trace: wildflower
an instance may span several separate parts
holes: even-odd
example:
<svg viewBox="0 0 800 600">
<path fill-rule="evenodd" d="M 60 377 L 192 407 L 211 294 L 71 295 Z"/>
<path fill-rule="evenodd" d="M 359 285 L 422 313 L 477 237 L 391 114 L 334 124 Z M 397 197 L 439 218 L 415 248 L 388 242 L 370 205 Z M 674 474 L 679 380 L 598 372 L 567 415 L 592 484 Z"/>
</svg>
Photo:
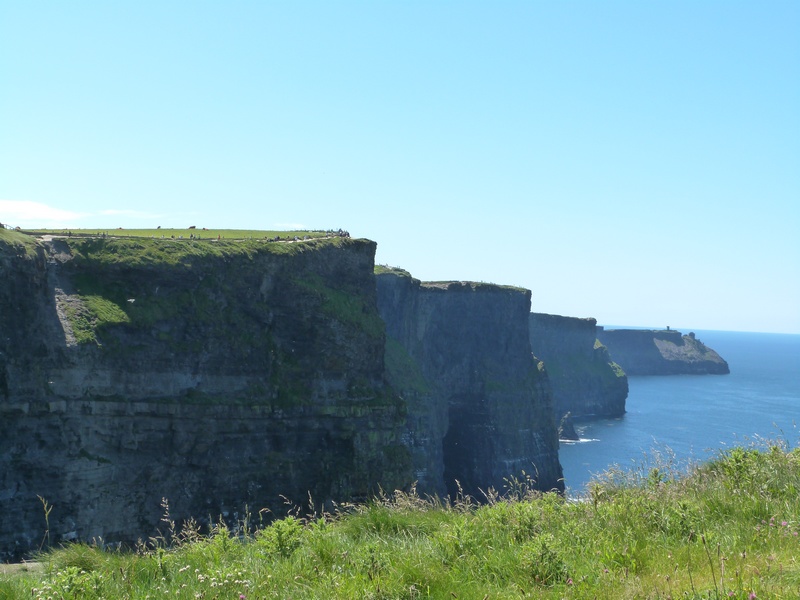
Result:
<svg viewBox="0 0 800 600">
<path fill-rule="evenodd" d="M 573 585 L 573 580 L 572 578 L 568 578 L 567 583 L 566 581 L 567 585 Z"/>
<path fill-rule="evenodd" d="M 787 527 L 788 526 L 788 522 L 786 521 L 782 521 L 781 525 L 784 527 Z"/>
<path fill-rule="evenodd" d="M 243 594 L 240 594 L 239 596 L 239 600 L 245 600 L 246 598 L 247 597 Z"/>
<path fill-rule="evenodd" d="M 749 594 L 748 599 L 749 600 L 757 600 L 757 597 L 755 592 L 753 591 Z"/>
</svg>

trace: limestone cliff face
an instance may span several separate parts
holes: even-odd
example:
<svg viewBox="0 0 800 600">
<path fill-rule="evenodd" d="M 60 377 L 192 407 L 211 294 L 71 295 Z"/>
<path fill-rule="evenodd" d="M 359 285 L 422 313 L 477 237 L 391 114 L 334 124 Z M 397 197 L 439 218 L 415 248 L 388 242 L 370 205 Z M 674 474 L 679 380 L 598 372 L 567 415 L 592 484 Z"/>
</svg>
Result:
<svg viewBox="0 0 800 600">
<path fill-rule="evenodd" d="M 729 374 L 728 364 L 713 350 L 706 346 L 691 333 L 684 335 L 674 330 L 634 330 L 628 329 L 606 330 L 599 326 L 597 333 L 598 338 L 608 349 L 611 356 L 625 371 L 629 375 L 717 374 Z"/>
<path fill-rule="evenodd" d="M 612 361 L 606 348 L 596 342 L 596 320 L 592 318 L 584 319 L 537 313 L 530 313 L 529 320 L 531 346 L 535 356 L 543 361 L 552 387 L 554 408 L 557 420 L 569 412 L 573 418 L 604 417 L 614 417 L 624 414 L 628 388 L 627 377 L 620 367 Z"/>
<path fill-rule="evenodd" d="M 412 479 L 410 455 L 403 443 L 407 407 L 384 381 L 384 327 L 377 311 L 373 270 L 374 242 L 345 239 L 287 244 L 92 239 L 34 243 L 25 237 L 3 231 L 0 237 L 0 505 L 0 560 L 37 549 L 46 527 L 39 495 L 54 506 L 50 519 L 51 540 L 103 538 L 107 543 L 151 536 L 159 524 L 162 496 L 169 499 L 173 518 L 233 515 L 244 508 L 281 510 L 283 495 L 300 504 L 307 501 L 309 491 L 316 502 L 362 499 L 376 490 L 407 486 Z"/>
<path fill-rule="evenodd" d="M 539 372 L 532 361 L 527 324 L 530 302 L 530 291 L 492 285 L 458 282 L 424 284 L 403 272 L 389 271 L 377 275 L 378 306 L 387 328 L 387 360 L 392 384 L 409 403 L 409 424 L 407 438 L 417 479 L 423 491 L 456 493 L 456 479 L 466 493 L 479 498 L 490 485 L 502 492 L 506 476 L 519 476 L 522 470 L 536 478 L 540 489 L 563 489 L 562 474 L 557 454 L 558 442 L 546 376 Z"/>
</svg>

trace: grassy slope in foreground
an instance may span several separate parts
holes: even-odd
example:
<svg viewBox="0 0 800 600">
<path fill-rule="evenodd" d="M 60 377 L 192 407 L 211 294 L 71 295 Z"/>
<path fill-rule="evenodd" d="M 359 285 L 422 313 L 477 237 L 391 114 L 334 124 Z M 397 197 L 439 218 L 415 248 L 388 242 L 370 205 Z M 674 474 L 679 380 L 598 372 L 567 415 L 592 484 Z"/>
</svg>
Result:
<svg viewBox="0 0 800 600">
<path fill-rule="evenodd" d="M 257 530 L 221 526 L 202 537 L 189 526 L 175 534 L 166 522 L 163 537 L 136 553 L 103 551 L 79 544 L 43 554 L 41 570 L 0 575 L 0 597 L 57 598 L 453 598 L 471 599 L 500 598 L 798 598 L 799 584 L 800 451 L 777 445 L 761 450 L 736 448 L 684 475 L 676 475 L 667 465 L 642 473 L 608 473 L 596 482 L 583 502 L 569 502 L 554 494 L 529 493 L 523 482 L 513 482 L 507 495 L 480 507 L 466 500 L 447 507 L 404 494 L 350 509 L 340 515 L 281 520 Z"/>
</svg>

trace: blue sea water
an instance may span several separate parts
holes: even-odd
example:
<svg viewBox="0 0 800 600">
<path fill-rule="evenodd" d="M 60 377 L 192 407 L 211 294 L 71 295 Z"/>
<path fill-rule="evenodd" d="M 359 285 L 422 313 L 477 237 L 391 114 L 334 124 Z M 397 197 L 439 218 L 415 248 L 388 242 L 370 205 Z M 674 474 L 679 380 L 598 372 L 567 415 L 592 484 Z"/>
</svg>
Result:
<svg viewBox="0 0 800 600">
<path fill-rule="evenodd" d="M 729 363 L 730 375 L 630 376 L 626 415 L 620 418 L 599 420 L 578 425 L 577 430 L 583 442 L 560 445 L 560 457 L 569 494 L 580 494 L 592 476 L 615 466 L 625 469 L 636 468 L 651 461 L 657 455 L 674 457 L 678 464 L 707 461 L 729 447 L 757 443 L 761 440 L 782 440 L 792 447 L 798 446 L 800 439 L 800 335 L 707 331 L 695 331 L 697 338 L 718 352 Z"/>
</svg>

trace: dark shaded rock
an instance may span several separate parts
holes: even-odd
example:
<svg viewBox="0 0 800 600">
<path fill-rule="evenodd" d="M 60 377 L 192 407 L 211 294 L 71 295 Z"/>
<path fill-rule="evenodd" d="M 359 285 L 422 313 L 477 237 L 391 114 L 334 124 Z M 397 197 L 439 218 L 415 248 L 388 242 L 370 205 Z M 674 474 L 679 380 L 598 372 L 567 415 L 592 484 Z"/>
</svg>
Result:
<svg viewBox="0 0 800 600">
<path fill-rule="evenodd" d="M 279 513 L 284 507 L 283 496 L 304 505 L 310 493 L 316 503 L 365 499 L 382 487 L 389 490 L 411 485 L 411 457 L 403 442 L 407 405 L 386 383 L 384 371 L 384 326 L 377 311 L 374 275 L 374 242 L 346 238 L 291 244 L 247 242 L 75 239 L 38 244 L 21 235 L 0 232 L 0 489 L 0 560 L 19 556 L 39 547 L 46 526 L 39 496 L 51 503 L 50 530 L 53 543 L 70 539 L 132 542 L 154 534 L 162 514 L 161 498 L 169 498 L 172 518 L 241 518 L 246 504 L 254 513 L 265 507 Z"/>
<path fill-rule="evenodd" d="M 580 440 L 580 437 L 575 429 L 573 420 L 570 413 L 568 411 L 561 419 L 558 429 L 559 440 L 576 441 Z"/>
<path fill-rule="evenodd" d="M 607 330 L 598 326 L 597 333 L 598 339 L 607 347 L 611 356 L 625 371 L 629 375 L 719 374 L 729 374 L 729 365 L 717 353 L 697 339 L 694 333 L 683 335 L 677 330 L 637 330 L 629 329 Z"/>
<path fill-rule="evenodd" d="M 506 477 L 519 476 L 522 470 L 534 477 L 542 490 L 563 489 L 557 437 L 547 379 L 532 362 L 527 324 L 530 307 L 530 291 L 494 285 L 460 282 L 422 283 L 401 270 L 377 274 L 378 306 L 387 328 L 387 370 L 393 387 L 401 393 L 409 407 L 407 440 L 420 490 L 432 493 L 456 495 L 458 480 L 464 492 L 480 499 L 490 486 L 502 492 Z"/>
<path fill-rule="evenodd" d="M 585 319 L 538 313 L 531 313 L 529 320 L 531 347 L 535 356 L 543 361 L 552 387 L 553 401 L 556 419 L 569 412 L 573 419 L 596 417 L 615 417 L 624 414 L 628 388 L 627 377 L 621 368 L 610 358 L 606 348 L 596 341 L 596 320 L 592 318 Z"/>
</svg>

